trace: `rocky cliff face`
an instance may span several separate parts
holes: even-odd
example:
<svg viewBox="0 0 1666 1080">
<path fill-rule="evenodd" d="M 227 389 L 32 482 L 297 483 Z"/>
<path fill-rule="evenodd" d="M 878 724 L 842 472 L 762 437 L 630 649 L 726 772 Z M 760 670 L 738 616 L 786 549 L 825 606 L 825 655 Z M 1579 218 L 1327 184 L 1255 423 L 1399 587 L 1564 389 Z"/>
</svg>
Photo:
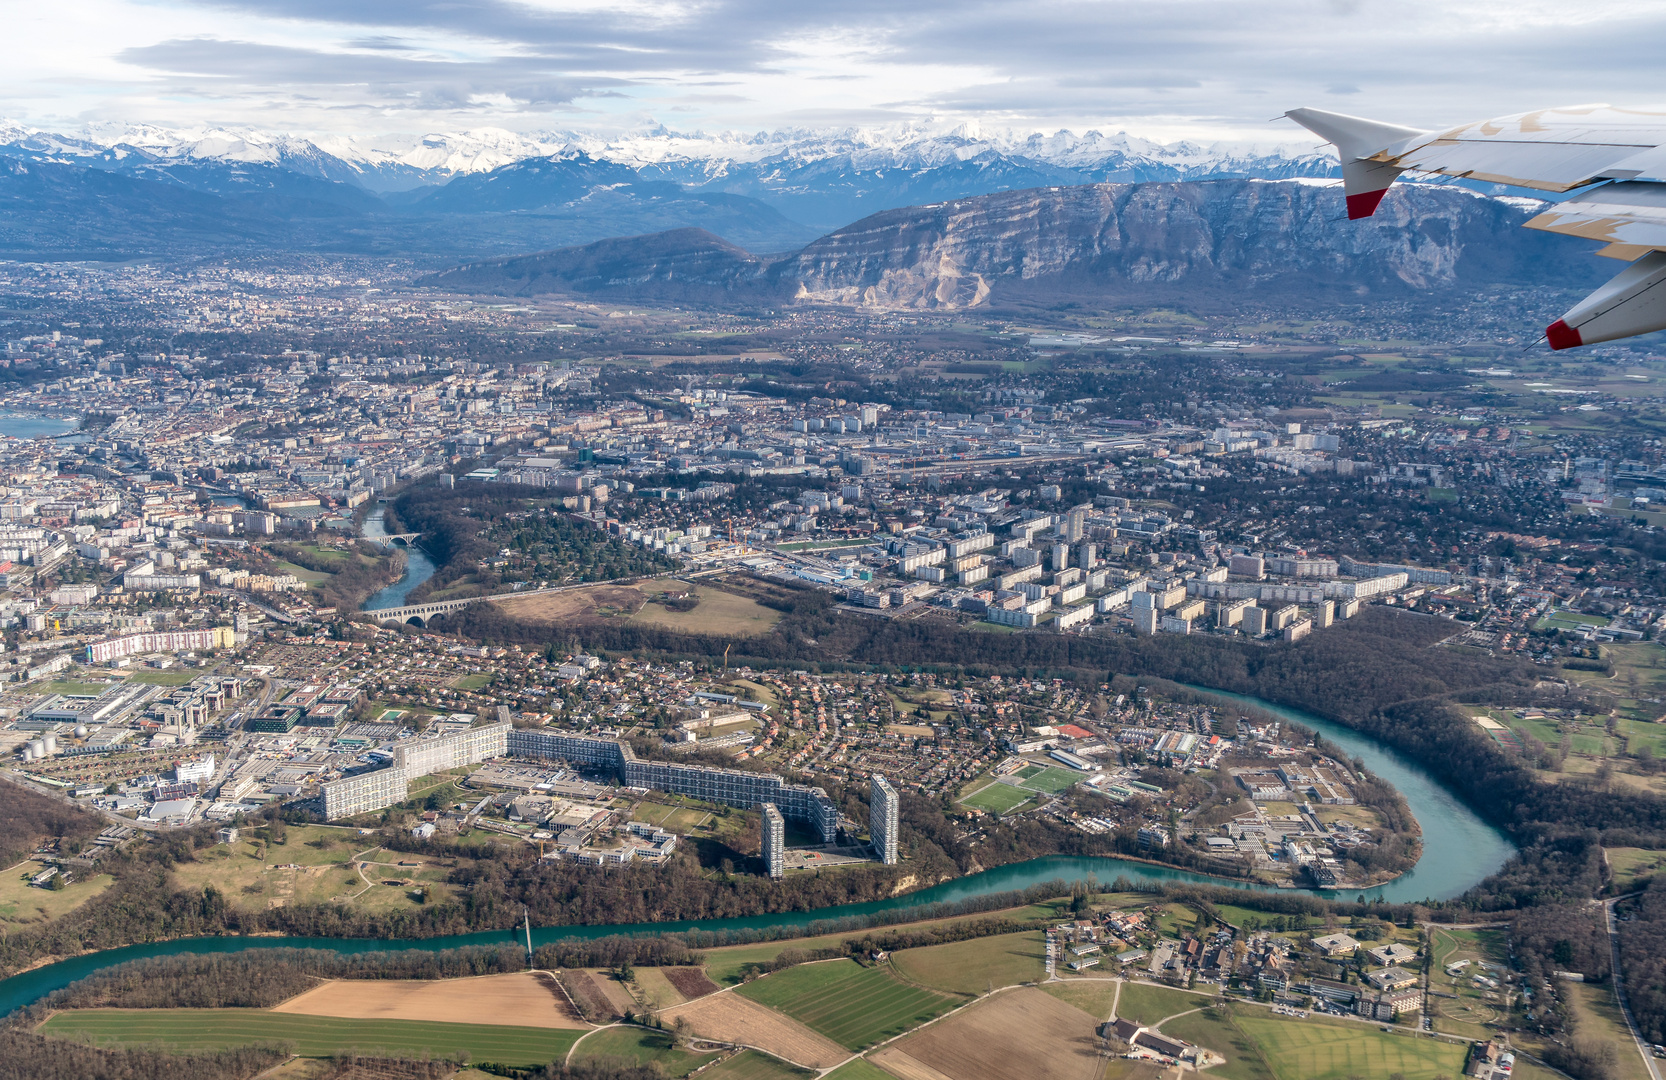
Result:
<svg viewBox="0 0 1666 1080">
<path fill-rule="evenodd" d="M 700 301 L 722 296 L 887 308 L 955 309 L 1071 298 L 1102 303 L 1183 298 L 1222 301 L 1343 298 L 1470 291 L 1497 284 L 1587 287 L 1618 268 L 1589 257 L 1588 244 L 1518 227 L 1538 208 L 1532 201 L 1486 198 L 1455 188 L 1408 184 L 1394 188 L 1372 220 L 1347 222 L 1339 188 L 1310 183 L 1233 180 L 1034 188 L 883 212 L 822 237 L 795 253 L 771 259 L 707 250 L 696 259 L 684 241 L 642 236 L 516 260 L 514 275 L 493 274 L 484 263 L 452 272 L 451 282 L 476 291 L 566 291 Z M 601 258 L 609 268 L 606 274 L 572 272 Z"/>
<path fill-rule="evenodd" d="M 1482 198 L 1458 189 L 1411 185 L 1394 189 L 1372 220 L 1347 222 L 1338 189 L 1299 182 L 1217 181 L 1031 189 L 878 214 L 814 242 L 771 268 L 771 274 L 800 300 L 893 307 L 960 307 L 1053 294 L 1134 299 L 1230 292 L 1236 295 L 1403 293 L 1472 289 L 1498 283 L 1580 285 L 1599 272 L 1582 246 L 1518 227 L 1533 212 L 1526 201 Z"/>
</svg>

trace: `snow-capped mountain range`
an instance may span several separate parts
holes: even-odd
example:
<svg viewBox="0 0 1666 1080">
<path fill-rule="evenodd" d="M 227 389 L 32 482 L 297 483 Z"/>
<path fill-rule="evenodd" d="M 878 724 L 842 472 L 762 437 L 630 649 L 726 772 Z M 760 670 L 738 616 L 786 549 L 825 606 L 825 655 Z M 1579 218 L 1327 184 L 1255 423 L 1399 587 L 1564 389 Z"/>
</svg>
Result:
<svg viewBox="0 0 1666 1080">
<path fill-rule="evenodd" d="M 1288 145 L 1161 143 L 1122 133 L 985 131 L 976 123 L 914 123 L 864 128 L 792 129 L 764 132 L 680 132 L 661 126 L 609 137 L 578 131 L 518 133 L 496 128 L 414 135 L 304 137 L 249 128 L 209 127 L 175 129 L 133 124 L 90 125 L 73 134 L 55 133 L 0 119 L 0 147 L 61 155 L 64 160 L 120 160 L 137 155 L 168 161 L 192 160 L 280 165 L 305 172 L 309 163 L 337 162 L 363 178 L 372 190 L 389 190 L 392 184 L 375 182 L 378 174 L 403 175 L 414 186 L 443 182 L 456 174 L 488 171 L 518 161 L 580 149 L 591 157 L 636 167 L 702 167 L 708 175 L 721 175 L 726 166 L 847 159 L 865 168 L 934 168 L 992 153 L 1068 169 L 1097 170 L 1129 163 L 1184 173 L 1299 169 L 1302 175 L 1335 162 L 1304 140 Z"/>
<path fill-rule="evenodd" d="M 753 252 L 794 251 L 817 237 L 879 212 L 1028 189 L 1214 179 L 1316 179 L 1334 176 L 1335 160 L 1311 145 L 1163 144 L 1123 134 L 984 131 L 973 125 L 922 124 L 829 130 L 791 129 L 753 134 L 682 132 L 660 127 L 608 137 L 582 132 L 517 133 L 496 129 L 368 138 L 312 137 L 230 127 L 171 129 L 141 125 L 93 125 L 68 134 L 0 121 L 0 256 L 58 253 L 213 252 L 274 245 L 315 250 L 399 251 L 474 257 L 541 250 L 685 227 L 703 228 Z"/>
<path fill-rule="evenodd" d="M 1109 181 L 1181 180 L 1214 177 L 1280 178 L 1333 175 L 1334 160 L 1310 145 L 1260 146 L 1237 144 L 1159 143 L 1120 133 L 982 131 L 977 125 L 922 123 L 869 128 L 793 129 L 754 133 L 686 133 L 660 127 L 608 137 L 582 132 L 517 133 L 493 128 L 417 135 L 312 138 L 245 128 L 212 127 L 169 129 L 146 125 L 95 125 L 65 135 L 0 120 L 0 155 L 104 169 L 138 175 L 166 171 L 179 183 L 179 166 L 266 166 L 311 178 L 353 185 L 376 194 L 410 192 L 537 158 L 584 156 L 630 169 L 645 178 L 799 205 L 777 208 L 817 228 L 847 223 L 847 209 L 869 211 L 909 203 L 903 191 L 920 188 L 925 195 L 969 195 L 1021 186 Z M 877 178 L 877 202 L 848 208 L 852 199 L 861 204 Z"/>
</svg>

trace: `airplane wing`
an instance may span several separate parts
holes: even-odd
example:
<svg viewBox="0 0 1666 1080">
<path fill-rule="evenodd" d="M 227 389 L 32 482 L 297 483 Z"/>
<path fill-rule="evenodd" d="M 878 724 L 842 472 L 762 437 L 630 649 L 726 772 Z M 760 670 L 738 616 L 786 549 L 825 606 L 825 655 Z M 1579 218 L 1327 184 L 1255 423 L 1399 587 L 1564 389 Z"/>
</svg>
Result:
<svg viewBox="0 0 1666 1080">
<path fill-rule="evenodd" d="M 1632 260 L 1631 266 L 1549 326 L 1545 333 L 1553 349 L 1562 349 L 1666 329 L 1666 229 L 1666 110 L 1619 109 L 1606 105 L 1583 105 L 1521 113 L 1429 132 L 1313 109 L 1293 109 L 1284 115 L 1338 147 L 1349 218 L 1371 217 L 1392 182 L 1407 171 L 1474 179 L 1558 193 L 1587 188 L 1526 222 L 1527 227 L 1602 241 L 1601 255 Z"/>
</svg>

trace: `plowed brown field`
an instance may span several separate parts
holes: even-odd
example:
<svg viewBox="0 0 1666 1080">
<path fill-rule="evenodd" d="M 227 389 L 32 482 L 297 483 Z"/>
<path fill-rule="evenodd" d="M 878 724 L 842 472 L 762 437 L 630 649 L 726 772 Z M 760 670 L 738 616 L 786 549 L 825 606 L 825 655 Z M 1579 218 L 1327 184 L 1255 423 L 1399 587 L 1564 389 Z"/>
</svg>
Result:
<svg viewBox="0 0 1666 1080">
<path fill-rule="evenodd" d="M 894 1044 L 909 1061 L 897 1060 L 898 1067 L 920 1066 L 951 1080 L 1001 1080 L 1021 1076 L 1046 1077 L 1050 1080 L 1092 1080 L 1100 1073 L 1095 1018 L 1033 987 L 999 993 Z M 873 1061 L 906 1080 L 937 1080 L 919 1069 L 907 1074 L 886 1060 L 882 1050 Z"/>
<path fill-rule="evenodd" d="M 867 1059 L 902 1080 L 955 1080 L 943 1073 L 913 1058 L 895 1046 L 888 1046 L 869 1055 Z"/>
<path fill-rule="evenodd" d="M 818 1069 L 828 1068 L 850 1057 L 851 1052 L 793 1020 L 757 1003 L 733 993 L 721 993 L 708 996 L 660 1014 L 671 1024 L 679 1017 L 685 1017 L 694 1033 L 709 1039 L 753 1046 L 797 1064 Z"/>
<path fill-rule="evenodd" d="M 273 1008 L 275 1012 L 353 1019 L 398 1019 L 547 1028 L 582 1028 L 589 1027 L 575 1015 L 565 997 L 547 976 L 527 972 L 444 980 L 330 980 Z"/>
</svg>

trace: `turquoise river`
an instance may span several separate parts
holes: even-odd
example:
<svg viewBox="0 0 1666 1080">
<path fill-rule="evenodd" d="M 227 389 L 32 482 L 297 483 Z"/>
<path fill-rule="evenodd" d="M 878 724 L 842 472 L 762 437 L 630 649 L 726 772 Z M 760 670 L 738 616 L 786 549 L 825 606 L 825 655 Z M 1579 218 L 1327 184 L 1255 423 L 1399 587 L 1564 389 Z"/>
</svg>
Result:
<svg viewBox="0 0 1666 1080">
<path fill-rule="evenodd" d="M 1367 892 L 1367 897 L 1399 902 L 1456 897 L 1497 870 L 1515 851 L 1507 839 L 1442 787 L 1425 769 L 1374 739 L 1302 711 L 1235 694 L 1205 690 L 1213 696 L 1300 723 L 1316 732 L 1402 791 L 1423 831 L 1423 853 L 1415 870 Z M 733 919 L 692 922 L 533 928 L 534 945 L 569 938 L 592 938 L 616 934 L 804 926 L 819 920 L 864 916 L 1024 889 L 1047 881 L 1096 879 L 1107 884 L 1119 876 L 1135 881 L 1232 884 L 1224 880 L 1117 859 L 1054 856 L 996 868 L 886 901 Z M 97 970 L 135 959 L 184 953 L 222 953 L 254 948 L 292 947 L 330 949 L 346 953 L 407 949 L 436 951 L 468 945 L 507 944 L 520 936 L 508 930 L 414 940 L 226 936 L 145 943 L 73 957 L 0 981 L 0 1015 L 22 1007 Z"/>
</svg>

